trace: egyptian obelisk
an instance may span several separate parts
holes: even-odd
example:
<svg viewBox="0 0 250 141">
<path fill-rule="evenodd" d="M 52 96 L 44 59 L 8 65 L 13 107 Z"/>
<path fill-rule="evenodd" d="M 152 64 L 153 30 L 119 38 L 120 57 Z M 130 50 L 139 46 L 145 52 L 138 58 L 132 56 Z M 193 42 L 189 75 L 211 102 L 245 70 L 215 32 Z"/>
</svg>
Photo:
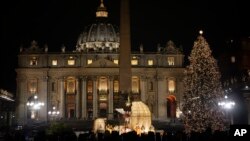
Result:
<svg viewBox="0 0 250 141">
<path fill-rule="evenodd" d="M 122 94 L 128 94 L 131 90 L 131 79 L 132 75 L 131 70 L 131 60 L 130 56 L 131 52 L 131 48 L 130 29 L 130 21 L 129 4 L 129 0 L 121 0 L 120 7 L 121 5 L 120 14 L 120 54 L 119 58 L 120 62 L 119 75 L 119 82 L 120 86 L 119 87 Z"/>
</svg>

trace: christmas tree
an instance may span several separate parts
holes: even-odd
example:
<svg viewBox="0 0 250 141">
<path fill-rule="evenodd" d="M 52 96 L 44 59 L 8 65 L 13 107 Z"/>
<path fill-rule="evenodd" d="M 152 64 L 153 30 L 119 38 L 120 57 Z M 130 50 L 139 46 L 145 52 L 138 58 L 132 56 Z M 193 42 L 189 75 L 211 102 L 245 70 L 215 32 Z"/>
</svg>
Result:
<svg viewBox="0 0 250 141">
<path fill-rule="evenodd" d="M 224 130 L 226 126 L 225 125 L 225 115 L 220 107 L 219 108 L 218 102 L 223 99 L 223 95 L 224 95 L 220 80 L 221 76 L 217 64 L 217 62 L 212 55 L 212 52 L 206 40 L 201 33 L 197 39 L 194 43 L 193 48 L 189 57 L 190 65 L 188 65 L 185 71 L 184 85 L 183 106 L 182 104 L 183 110 L 183 120 L 185 128 L 185 131 L 188 135 L 192 132 L 203 132 L 207 129 L 212 129 L 212 131 L 219 130 Z"/>
</svg>

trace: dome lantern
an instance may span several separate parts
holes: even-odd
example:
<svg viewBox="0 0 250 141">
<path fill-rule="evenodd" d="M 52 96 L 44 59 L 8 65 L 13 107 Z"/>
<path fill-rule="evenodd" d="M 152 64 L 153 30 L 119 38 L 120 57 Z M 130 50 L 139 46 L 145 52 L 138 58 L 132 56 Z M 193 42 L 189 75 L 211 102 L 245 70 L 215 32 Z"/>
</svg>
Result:
<svg viewBox="0 0 250 141">
<path fill-rule="evenodd" d="M 108 17 L 108 13 L 106 8 L 103 3 L 103 0 L 100 1 L 100 5 L 97 9 L 96 15 L 97 19 L 99 17 L 103 18 L 107 18 Z"/>
</svg>

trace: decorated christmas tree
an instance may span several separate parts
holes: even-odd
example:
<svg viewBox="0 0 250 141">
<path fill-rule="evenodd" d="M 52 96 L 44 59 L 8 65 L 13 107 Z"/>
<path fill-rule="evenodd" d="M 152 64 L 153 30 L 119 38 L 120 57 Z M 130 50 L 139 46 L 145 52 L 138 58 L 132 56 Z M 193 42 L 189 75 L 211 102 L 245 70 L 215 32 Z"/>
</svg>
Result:
<svg viewBox="0 0 250 141">
<path fill-rule="evenodd" d="M 226 126 L 225 125 L 225 115 L 220 107 L 219 108 L 218 102 L 223 99 L 223 95 L 224 95 L 220 80 L 221 76 L 217 64 L 217 62 L 212 55 L 212 52 L 206 40 L 202 35 L 201 32 L 197 39 L 194 43 L 193 48 L 189 57 L 190 65 L 188 65 L 185 71 L 184 85 L 183 108 L 183 120 L 185 128 L 185 131 L 188 135 L 192 132 L 203 132 L 208 129 L 212 129 L 212 131 L 219 130 L 224 130 Z"/>
</svg>

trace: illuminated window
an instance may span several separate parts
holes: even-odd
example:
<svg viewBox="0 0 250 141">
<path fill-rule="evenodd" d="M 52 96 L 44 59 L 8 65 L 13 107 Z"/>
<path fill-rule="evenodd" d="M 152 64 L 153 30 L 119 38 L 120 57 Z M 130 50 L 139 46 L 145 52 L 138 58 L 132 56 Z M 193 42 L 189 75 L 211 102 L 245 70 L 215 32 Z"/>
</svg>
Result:
<svg viewBox="0 0 250 141">
<path fill-rule="evenodd" d="M 57 60 L 52 60 L 52 64 L 53 66 L 57 66 Z"/>
<path fill-rule="evenodd" d="M 169 57 L 167 58 L 168 62 L 168 65 L 173 66 L 175 63 L 174 57 Z"/>
<path fill-rule="evenodd" d="M 30 65 L 33 66 L 37 65 L 38 62 L 36 57 L 32 57 L 32 59 L 30 61 Z"/>
<path fill-rule="evenodd" d="M 148 60 L 148 65 L 151 66 L 153 65 L 153 60 Z"/>
<path fill-rule="evenodd" d="M 70 66 L 75 65 L 75 60 L 71 59 L 68 60 L 68 65 L 72 65 Z"/>
<path fill-rule="evenodd" d="M 29 81 L 28 88 L 30 93 L 32 94 L 36 94 L 37 92 L 37 80 L 36 79 L 32 79 L 30 80 Z"/>
<path fill-rule="evenodd" d="M 119 85 L 118 80 L 114 80 L 114 92 L 117 92 L 115 93 L 119 92 Z"/>
<path fill-rule="evenodd" d="M 235 56 L 231 56 L 231 63 L 235 63 L 236 59 Z"/>
<path fill-rule="evenodd" d="M 137 76 L 133 76 L 132 79 L 132 93 L 139 93 L 139 78 Z"/>
<path fill-rule="evenodd" d="M 119 61 L 118 59 L 114 59 L 113 61 L 116 65 L 117 63 L 118 65 Z"/>
<path fill-rule="evenodd" d="M 102 92 L 107 92 L 108 86 L 108 81 L 106 77 L 100 77 L 99 80 L 99 91 Z"/>
<path fill-rule="evenodd" d="M 168 80 L 168 91 L 171 93 L 175 92 L 175 81 L 173 80 Z"/>
<path fill-rule="evenodd" d="M 66 85 L 67 83 L 67 88 L 66 86 L 67 92 L 66 90 L 67 94 L 75 94 L 76 84 L 76 83 L 75 79 L 71 78 L 68 79 Z"/>
<path fill-rule="evenodd" d="M 131 65 L 138 65 L 138 60 L 136 59 L 132 59 L 131 61 Z"/>
<path fill-rule="evenodd" d="M 88 59 L 87 62 L 87 64 L 92 64 L 93 60 L 92 62 L 92 59 Z"/>
</svg>

